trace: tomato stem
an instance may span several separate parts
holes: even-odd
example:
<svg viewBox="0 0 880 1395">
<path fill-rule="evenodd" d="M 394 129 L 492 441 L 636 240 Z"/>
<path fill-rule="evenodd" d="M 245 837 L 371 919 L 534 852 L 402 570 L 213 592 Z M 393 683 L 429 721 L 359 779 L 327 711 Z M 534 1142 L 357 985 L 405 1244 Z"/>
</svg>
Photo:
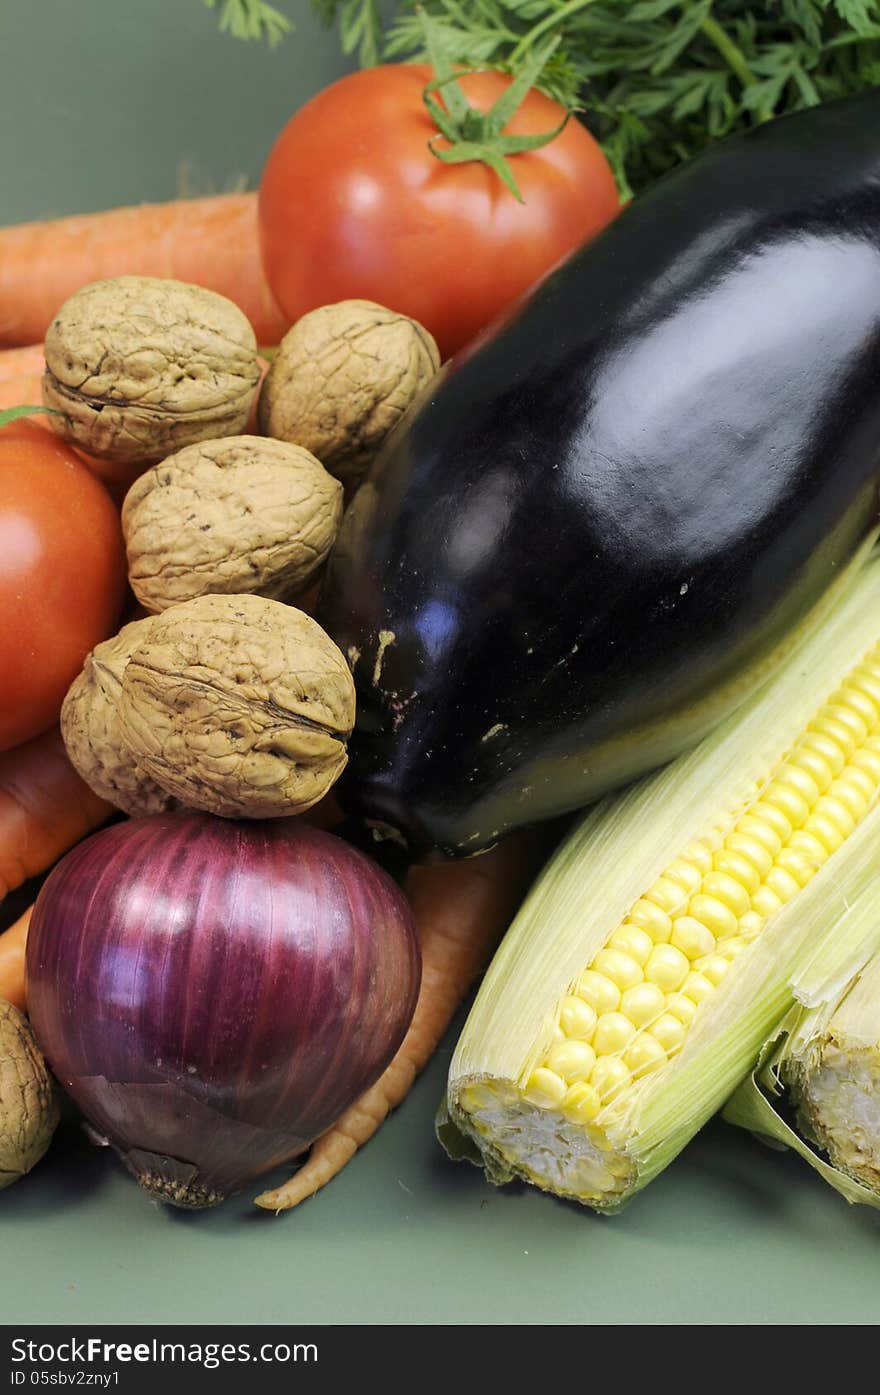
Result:
<svg viewBox="0 0 880 1395">
<path fill-rule="evenodd" d="M 557 138 L 568 122 L 570 111 L 554 129 L 527 136 L 505 135 L 505 128 L 537 80 L 560 41 L 558 36 L 551 38 L 533 52 L 510 84 L 487 112 L 481 112 L 470 105 L 458 82 L 459 77 L 482 70 L 478 68 L 454 68 L 442 39 L 442 31 L 424 11 L 420 9 L 419 16 L 423 28 L 425 45 L 435 76 L 423 89 L 423 100 L 442 137 L 450 143 L 448 148 L 438 148 L 436 136 L 427 143 L 431 153 L 445 163 L 453 164 L 480 161 L 495 172 L 518 201 L 525 203 L 507 157 L 540 148 Z M 443 93 L 445 108 L 433 95 Z"/>
</svg>

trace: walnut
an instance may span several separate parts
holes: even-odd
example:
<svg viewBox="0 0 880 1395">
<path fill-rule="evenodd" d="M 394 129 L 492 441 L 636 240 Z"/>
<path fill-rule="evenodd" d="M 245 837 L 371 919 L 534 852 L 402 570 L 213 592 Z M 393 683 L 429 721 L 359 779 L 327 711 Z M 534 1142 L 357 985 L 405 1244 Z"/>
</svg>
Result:
<svg viewBox="0 0 880 1395">
<path fill-rule="evenodd" d="M 268 435 L 307 447 L 350 489 L 358 483 L 387 436 L 440 367 L 440 357 L 434 338 L 415 321 L 369 301 L 347 300 L 312 311 L 301 318 L 284 337 L 263 384 L 259 404 L 260 428 Z"/>
<path fill-rule="evenodd" d="M 59 434 L 92 455 L 119 462 L 152 463 L 193 442 L 243 431 L 259 380 L 256 338 L 248 320 L 232 302 L 215 292 L 174 280 L 135 276 L 125 276 L 86 285 L 65 302 L 48 330 L 45 342 L 46 370 L 43 380 L 43 404 L 63 414 L 47 418 Z"/>
<path fill-rule="evenodd" d="M 128 492 L 122 512 L 131 586 L 142 605 L 153 613 L 202 594 L 253 593 L 282 599 L 292 597 L 305 588 L 326 559 L 338 531 L 342 513 L 342 487 L 305 448 L 257 436 L 237 436 L 188 446 L 141 476 Z"/>
<path fill-rule="evenodd" d="M 9 1186 L 33 1168 L 47 1150 L 60 1117 L 58 1091 L 25 1017 L 11 1004 L 0 998 L 0 1189 Z"/>
<path fill-rule="evenodd" d="M 153 814 L 176 806 L 176 801 L 146 775 L 125 745 L 119 725 L 119 708 L 123 673 L 132 651 L 146 636 L 153 622 L 152 616 L 128 624 L 115 636 L 97 645 L 86 658 L 83 669 L 68 690 L 61 710 L 61 731 L 71 763 L 94 792 L 130 815 Z"/>
<path fill-rule="evenodd" d="M 228 817 L 273 817 L 297 814 L 318 801 L 338 777 L 346 764 L 346 743 L 354 722 L 355 698 L 353 681 L 344 657 L 315 621 L 298 610 L 264 597 L 208 595 L 185 602 L 155 617 L 143 643 L 134 651 L 123 676 L 120 718 L 123 736 L 138 763 L 159 785 L 186 805 Z"/>
</svg>

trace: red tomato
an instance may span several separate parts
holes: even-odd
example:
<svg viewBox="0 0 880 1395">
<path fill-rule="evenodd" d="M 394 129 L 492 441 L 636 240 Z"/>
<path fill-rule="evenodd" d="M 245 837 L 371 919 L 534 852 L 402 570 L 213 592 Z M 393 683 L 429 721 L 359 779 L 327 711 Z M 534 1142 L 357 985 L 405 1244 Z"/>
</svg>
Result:
<svg viewBox="0 0 880 1395">
<path fill-rule="evenodd" d="M 0 429 L 0 751 L 19 744 L 51 726 L 57 718 L 65 694 L 90 648 L 115 631 L 125 593 L 125 557 L 119 517 L 107 492 L 73 451 L 42 428 L 22 420 Z"/>
<path fill-rule="evenodd" d="M 291 321 L 317 306 L 349 298 L 371 299 L 415 318 L 434 334 L 444 358 L 458 349 L 556 263 L 609 222 L 619 210 L 619 198 L 611 169 L 596 141 L 574 117 L 555 140 L 535 151 L 508 157 L 524 201 L 521 205 L 492 170 L 479 161 L 447 166 L 432 154 L 427 143 L 439 135 L 421 97 L 433 71 L 424 65 L 393 65 L 364 70 L 340 79 L 305 105 L 284 128 L 270 155 L 260 186 L 259 209 L 263 261 L 272 293 Z M 531 134 L 554 129 L 565 114 L 556 103 L 532 89 L 505 130 L 510 134 Z M 486 112 L 512 80 L 489 71 L 463 77 L 460 84 L 472 106 Z"/>
</svg>

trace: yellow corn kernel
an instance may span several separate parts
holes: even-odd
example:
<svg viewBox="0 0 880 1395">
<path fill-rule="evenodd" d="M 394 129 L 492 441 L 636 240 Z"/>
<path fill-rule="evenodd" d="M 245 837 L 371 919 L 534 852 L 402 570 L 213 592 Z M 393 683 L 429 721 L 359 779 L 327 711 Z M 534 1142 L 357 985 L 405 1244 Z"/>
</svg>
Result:
<svg viewBox="0 0 880 1395">
<path fill-rule="evenodd" d="M 699 890 L 706 873 L 685 857 L 678 857 L 664 870 L 664 878 L 668 878 L 677 884 L 689 895 L 693 894 Z"/>
<path fill-rule="evenodd" d="M 594 1007 L 579 996 L 567 995 L 561 1002 L 559 1024 L 566 1037 L 587 1042 L 591 1039 L 597 1020 L 597 1013 Z"/>
<path fill-rule="evenodd" d="M 727 841 L 731 842 L 734 835 L 747 838 L 765 850 L 770 859 L 763 870 L 768 870 L 783 845 L 782 835 L 770 823 L 751 810 L 737 819 L 734 832 Z M 778 811 L 772 810 L 772 814 L 778 818 Z M 791 834 L 787 833 L 785 842 Z M 742 845 L 741 850 L 746 851 Z"/>
<path fill-rule="evenodd" d="M 567 1040 L 554 1044 L 549 1050 L 545 1059 L 546 1068 L 558 1075 L 569 1084 L 589 1079 L 597 1058 L 596 1052 L 592 1046 L 580 1040 Z"/>
<path fill-rule="evenodd" d="M 867 695 L 876 709 L 880 712 L 880 682 L 877 681 L 875 667 L 864 663 L 859 665 L 848 674 L 845 686 L 858 689 Z"/>
<path fill-rule="evenodd" d="M 850 758 L 850 764 L 867 774 L 869 778 L 880 784 L 880 754 L 873 749 L 866 746 L 860 750 L 854 751 Z"/>
<path fill-rule="evenodd" d="M 682 986 L 689 972 L 689 961 L 686 955 L 674 945 L 656 945 L 645 967 L 645 979 L 665 992 L 674 992 Z"/>
<path fill-rule="evenodd" d="M 615 948 L 603 948 L 595 957 L 593 964 L 595 971 L 606 976 L 622 991 L 642 981 L 643 977 L 642 968 L 630 954 Z"/>
<path fill-rule="evenodd" d="M 748 947 L 750 940 L 748 937 L 740 935 L 731 938 L 719 944 L 718 949 L 718 953 L 728 960 L 732 959 Z"/>
<path fill-rule="evenodd" d="M 655 943 L 648 934 L 637 926 L 623 925 L 612 935 L 609 941 L 609 946 L 621 950 L 630 955 L 642 967 L 646 964 Z"/>
<path fill-rule="evenodd" d="M 631 1077 L 629 1069 L 620 1057 L 608 1056 L 598 1059 L 590 1081 L 604 1104 L 620 1092 L 623 1087 L 629 1083 Z"/>
<path fill-rule="evenodd" d="M 711 870 L 713 863 L 713 849 L 709 847 L 707 843 L 701 840 L 695 840 L 688 844 L 682 853 L 682 859 L 695 867 L 704 875 Z"/>
<path fill-rule="evenodd" d="M 638 1079 L 665 1063 L 667 1059 L 667 1052 L 656 1038 L 646 1033 L 640 1033 L 633 1041 L 624 1054 L 623 1058 L 634 1079 Z"/>
<path fill-rule="evenodd" d="M 691 971 L 687 976 L 682 986 L 682 993 L 698 1005 L 711 995 L 714 991 L 714 986 L 711 981 L 698 971 Z"/>
<path fill-rule="evenodd" d="M 462 1095 L 462 1103 L 467 1113 L 476 1113 L 483 1109 L 491 1108 L 496 1105 L 497 1101 L 493 1092 L 481 1084 L 474 1083 L 466 1087 Z"/>
<path fill-rule="evenodd" d="M 700 973 L 716 986 L 720 983 L 730 966 L 730 960 L 719 952 L 700 963 L 699 968 Z"/>
<path fill-rule="evenodd" d="M 844 806 L 855 821 L 860 821 L 868 811 L 873 794 L 871 790 L 871 797 L 866 797 L 857 780 L 853 780 L 848 774 L 849 766 L 833 784 L 833 796 Z"/>
<path fill-rule="evenodd" d="M 620 990 L 614 982 L 605 975 L 597 972 L 593 969 L 588 969 L 581 974 L 577 981 L 576 988 L 577 996 L 593 1008 L 596 1015 L 617 1009 L 620 1001 Z"/>
<path fill-rule="evenodd" d="M 848 760 L 858 743 L 856 735 L 848 724 L 841 722 L 826 705 L 819 715 L 808 723 L 807 736 L 819 736 L 834 744 L 844 761 Z"/>
<path fill-rule="evenodd" d="M 826 768 L 830 770 L 833 778 L 839 774 L 846 762 L 846 756 L 839 743 L 811 726 L 801 738 L 799 744 L 799 750 L 808 750 L 814 753 Z"/>
<path fill-rule="evenodd" d="M 664 1013 L 648 1030 L 651 1036 L 659 1043 L 666 1053 L 671 1055 L 679 1049 L 685 1040 L 686 1032 L 685 1025 L 676 1017 L 669 1013 Z"/>
<path fill-rule="evenodd" d="M 846 765 L 841 773 L 841 778 L 847 786 L 859 790 L 865 799 L 865 812 L 873 803 L 877 794 L 877 785 L 865 771 L 854 765 Z M 858 816 L 863 817 L 864 813 Z"/>
<path fill-rule="evenodd" d="M 764 929 L 765 920 L 756 910 L 752 910 L 740 919 L 738 927 L 738 934 L 748 940 L 752 939 Z"/>
<path fill-rule="evenodd" d="M 666 996 L 662 989 L 652 982 L 646 981 L 626 991 L 621 997 L 620 1010 L 637 1028 L 642 1027 L 662 1013 L 666 1004 Z"/>
<path fill-rule="evenodd" d="M 762 885 L 752 899 L 753 910 L 765 920 L 784 904 L 780 898 L 769 885 Z M 773 868 L 768 875 L 772 874 Z"/>
<path fill-rule="evenodd" d="M 599 1017 L 593 1039 L 593 1047 L 598 1058 L 608 1055 L 615 1055 L 625 1050 L 635 1034 L 636 1029 L 632 1022 L 620 1012 L 611 1012 Z"/>
<path fill-rule="evenodd" d="M 763 802 L 777 809 L 786 819 L 792 831 L 803 824 L 809 814 L 811 806 L 805 798 L 794 788 L 781 782 L 773 781 L 763 793 Z M 787 836 L 783 836 L 783 843 L 792 835 L 790 831 Z"/>
<path fill-rule="evenodd" d="M 564 1080 L 556 1073 L 546 1068 L 540 1067 L 532 1071 L 522 1092 L 525 1099 L 540 1108 L 549 1109 L 558 1108 L 564 1098 L 567 1088 Z"/>
<path fill-rule="evenodd" d="M 690 960 L 696 959 L 712 952 L 716 943 L 716 937 L 703 921 L 692 915 L 677 918 L 673 923 L 672 946 L 678 949 Z M 736 919 L 732 917 L 734 930 L 736 926 Z M 692 902 L 697 902 L 701 898 L 695 897 Z"/>
<path fill-rule="evenodd" d="M 672 1014 L 687 1027 L 693 1019 L 697 1009 L 696 1002 L 681 992 L 675 992 L 668 995 L 666 999 L 666 1011 Z"/>
<path fill-rule="evenodd" d="M 855 820 L 849 810 L 836 796 L 839 781 L 835 781 L 828 792 L 818 803 L 816 812 L 820 812 L 832 821 L 844 840 L 851 834 L 855 826 Z"/>
<path fill-rule="evenodd" d="M 767 875 L 765 886 L 779 898 L 780 903 L 785 905 L 800 889 L 798 881 L 778 862 Z"/>
<path fill-rule="evenodd" d="M 851 685 L 845 680 L 841 687 L 834 696 L 846 705 L 846 709 L 851 715 L 858 714 L 865 726 L 865 738 L 877 724 L 878 718 L 877 709 L 866 694 Z"/>
<path fill-rule="evenodd" d="M 750 896 L 743 884 L 727 873 L 721 870 L 713 870 L 703 880 L 702 893 L 716 900 L 730 911 L 736 920 L 750 909 Z"/>
<path fill-rule="evenodd" d="M 596 1117 L 601 1107 L 601 1100 L 597 1090 L 593 1085 L 585 1082 L 580 1082 L 570 1086 L 562 1100 L 562 1111 L 571 1122 L 582 1125 L 590 1124 Z"/>
<path fill-rule="evenodd" d="M 733 848 L 725 847 L 714 855 L 714 870 L 736 881 L 745 894 L 746 905 L 738 914 L 746 914 L 749 908 L 751 895 L 758 889 L 762 875 L 753 863 Z M 768 857 L 768 866 L 773 864 Z"/>
<path fill-rule="evenodd" d="M 803 888 L 812 878 L 818 869 L 815 860 L 806 856 L 791 846 L 782 850 L 777 861 L 777 868 L 782 870 L 795 880 L 799 888 Z"/>
<path fill-rule="evenodd" d="M 646 932 L 655 944 L 668 941 L 672 928 L 672 920 L 668 913 L 653 903 L 642 898 L 635 902 L 627 918 L 627 923 L 633 923 Z"/>
<path fill-rule="evenodd" d="M 816 802 L 822 792 L 808 770 L 789 759 L 779 770 L 774 777 L 774 784 L 790 790 L 798 795 L 804 806 L 804 812 L 800 822 L 806 817 L 810 809 Z"/>
<path fill-rule="evenodd" d="M 826 855 L 831 855 L 841 846 L 844 840 L 844 835 L 829 816 L 820 808 L 813 811 L 802 828 L 815 837 L 826 848 Z"/>
<path fill-rule="evenodd" d="M 774 804 L 766 801 L 766 793 L 750 807 L 750 817 L 766 827 L 769 834 L 775 834 L 777 841 L 773 851 L 774 858 L 780 849 L 791 837 L 793 827 L 783 811 Z M 757 837 L 757 830 L 750 827 L 749 831 L 754 832 Z M 742 821 L 738 821 L 737 827 L 741 826 Z"/>
<path fill-rule="evenodd" d="M 794 766 L 808 774 L 816 788 L 818 794 L 824 793 L 837 772 L 819 752 L 804 743 L 800 743 L 789 758 L 788 764 Z"/>
<path fill-rule="evenodd" d="M 751 833 L 741 830 L 742 819 L 728 837 L 725 847 L 734 855 L 740 857 L 753 868 L 759 882 L 773 864 L 774 854 Z M 750 894 L 754 892 L 755 887 L 750 887 Z"/>
<path fill-rule="evenodd" d="M 688 896 L 687 892 L 675 882 L 661 876 L 645 894 L 645 898 L 652 902 L 673 916 L 687 905 Z"/>
<path fill-rule="evenodd" d="M 823 709 L 827 720 L 844 729 L 851 744 L 849 748 L 851 751 L 857 745 L 863 745 L 869 733 L 869 728 L 857 713 L 841 703 L 832 701 Z M 845 748 L 845 744 L 842 740 L 841 745 Z"/>
<path fill-rule="evenodd" d="M 786 851 L 795 851 L 811 863 L 816 870 L 823 865 L 829 855 L 828 850 L 805 826 L 794 833 Z"/>
</svg>

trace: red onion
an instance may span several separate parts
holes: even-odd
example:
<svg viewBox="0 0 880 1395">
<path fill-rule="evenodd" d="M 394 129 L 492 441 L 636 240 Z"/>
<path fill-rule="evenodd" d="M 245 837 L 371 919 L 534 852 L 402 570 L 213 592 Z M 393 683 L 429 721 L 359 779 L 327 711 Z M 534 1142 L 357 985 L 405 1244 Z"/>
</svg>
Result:
<svg viewBox="0 0 880 1395">
<path fill-rule="evenodd" d="M 211 1206 L 265 1171 L 299 1154 L 375 1081 L 396 1051 L 413 1015 L 420 979 L 420 956 L 409 906 L 393 881 L 369 859 L 337 838 L 297 821 L 235 822 L 187 812 L 129 820 L 81 842 L 55 869 L 39 894 L 30 929 L 27 954 L 29 1011 L 37 1037 L 54 1072 L 94 1128 L 109 1139 L 146 1191 L 165 1202 L 187 1207 Z"/>
</svg>

